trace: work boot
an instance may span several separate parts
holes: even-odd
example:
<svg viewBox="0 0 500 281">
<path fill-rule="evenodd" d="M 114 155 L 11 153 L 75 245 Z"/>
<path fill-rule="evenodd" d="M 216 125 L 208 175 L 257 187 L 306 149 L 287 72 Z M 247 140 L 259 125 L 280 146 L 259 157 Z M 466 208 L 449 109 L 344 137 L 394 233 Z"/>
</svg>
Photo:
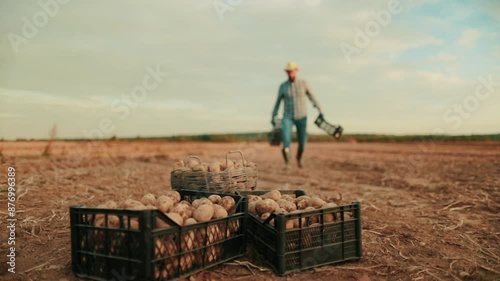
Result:
<svg viewBox="0 0 500 281">
<path fill-rule="evenodd" d="M 304 150 L 299 150 L 298 149 L 296 158 L 297 160 L 298 166 L 299 168 L 303 168 L 303 165 L 301 159 L 302 159 L 303 151 Z"/>
<path fill-rule="evenodd" d="M 290 148 L 283 148 L 283 150 L 282 151 L 286 166 L 287 171 L 288 170 L 291 170 L 292 166 L 291 168 L 290 157 Z"/>
</svg>

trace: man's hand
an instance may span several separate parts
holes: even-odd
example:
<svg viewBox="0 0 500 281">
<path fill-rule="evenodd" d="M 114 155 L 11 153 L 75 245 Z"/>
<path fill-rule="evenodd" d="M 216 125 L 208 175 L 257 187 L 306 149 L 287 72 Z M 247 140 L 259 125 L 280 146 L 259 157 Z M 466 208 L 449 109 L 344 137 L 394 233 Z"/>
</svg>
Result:
<svg viewBox="0 0 500 281">
<path fill-rule="evenodd" d="M 271 120 L 271 123 L 274 128 L 276 126 L 276 122 L 274 118 Z"/>
</svg>

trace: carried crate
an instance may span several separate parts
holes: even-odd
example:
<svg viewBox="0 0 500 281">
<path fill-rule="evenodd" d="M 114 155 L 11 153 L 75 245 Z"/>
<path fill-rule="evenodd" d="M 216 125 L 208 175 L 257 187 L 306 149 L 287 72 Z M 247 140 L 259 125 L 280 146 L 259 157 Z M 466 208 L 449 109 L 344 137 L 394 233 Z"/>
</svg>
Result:
<svg viewBox="0 0 500 281">
<path fill-rule="evenodd" d="M 90 208 L 82 206 L 70 206 L 72 261 L 72 270 L 77 276 L 96 280 L 121 280 L 160 281 L 171 280 L 187 276 L 199 271 L 241 256 L 246 252 L 245 218 L 247 205 L 244 198 L 238 195 L 195 191 L 189 190 L 176 190 L 181 194 L 181 199 L 190 202 L 196 199 L 216 194 L 222 196 L 231 196 L 235 201 L 235 207 L 229 213 L 228 217 L 190 225 L 180 226 L 158 210 L 134 210 Z M 104 222 L 100 225 L 97 221 Z"/>
<path fill-rule="evenodd" d="M 282 120 L 280 119 L 276 119 L 276 123 L 272 130 L 268 135 L 268 139 L 271 146 L 278 146 L 281 144 L 282 140 Z"/>
<path fill-rule="evenodd" d="M 318 114 L 320 115 L 315 119 L 315 123 L 317 126 L 328 134 L 332 136 L 336 139 L 338 139 L 342 136 L 343 132 L 343 127 L 339 125 L 335 125 L 331 124 L 325 120 L 322 114 Z"/>
<path fill-rule="evenodd" d="M 255 251 L 261 261 L 270 267 L 279 275 L 283 276 L 292 272 L 328 264 L 360 259 L 362 255 L 361 224 L 361 211 L 359 201 L 351 204 L 290 214 L 272 214 L 264 221 L 249 213 L 247 219 L 247 231 L 249 244 Z M 306 194 L 302 190 L 293 191 L 287 190 L 280 193 L 293 195 L 298 197 Z M 239 192 L 242 196 L 253 195 L 261 195 L 269 191 L 253 191 L 249 192 Z"/>
<path fill-rule="evenodd" d="M 226 168 L 224 171 L 216 172 L 212 172 L 203 170 L 199 171 L 194 171 L 188 168 L 176 170 L 172 170 L 171 175 L 171 183 L 172 189 L 184 189 L 217 192 L 233 193 L 238 191 L 253 190 L 256 188 L 258 179 L 258 169 L 256 164 L 248 165 L 242 152 L 238 150 L 226 152 Z M 239 154 L 241 162 L 239 162 L 234 167 L 230 167 L 228 163 L 233 160 L 228 159 L 230 154 Z M 187 158 L 195 159 L 201 165 L 202 163 L 201 158 L 194 156 L 190 156 Z"/>
</svg>

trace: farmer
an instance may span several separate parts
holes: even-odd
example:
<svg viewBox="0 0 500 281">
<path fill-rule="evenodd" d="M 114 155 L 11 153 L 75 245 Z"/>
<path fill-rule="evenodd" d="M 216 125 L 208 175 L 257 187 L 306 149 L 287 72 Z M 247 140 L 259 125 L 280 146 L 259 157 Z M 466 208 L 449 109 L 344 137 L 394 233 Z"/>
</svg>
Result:
<svg viewBox="0 0 500 281">
<path fill-rule="evenodd" d="M 276 118 L 282 99 L 284 102 L 284 115 L 282 119 L 282 127 L 283 155 L 287 169 L 291 169 L 290 156 L 290 144 L 292 140 L 292 130 L 294 124 L 296 127 L 299 146 L 296 157 L 299 169 L 304 167 L 301 161 L 307 139 L 307 134 L 306 130 L 307 124 L 307 107 L 306 96 L 310 99 L 314 107 L 318 109 L 318 110 L 321 115 L 321 110 L 310 88 L 308 83 L 304 80 L 297 78 L 298 66 L 295 62 L 289 62 L 286 67 L 285 70 L 288 76 L 288 80 L 282 83 L 279 88 L 277 99 L 272 115 L 271 125 L 276 126 Z"/>
</svg>

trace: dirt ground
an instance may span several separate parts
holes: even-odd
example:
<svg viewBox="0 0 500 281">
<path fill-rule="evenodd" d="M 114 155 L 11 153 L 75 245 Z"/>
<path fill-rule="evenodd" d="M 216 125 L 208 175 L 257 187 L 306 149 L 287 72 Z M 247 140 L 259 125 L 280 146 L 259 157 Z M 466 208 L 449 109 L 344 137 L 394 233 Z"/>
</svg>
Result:
<svg viewBox="0 0 500 281">
<path fill-rule="evenodd" d="M 1 255 L 0 280 L 46 280 L 61 281 L 78 280 L 71 271 L 71 252 L 68 208 L 73 205 L 96 205 L 109 199 L 120 200 L 170 188 L 170 171 L 175 161 L 191 154 L 200 156 L 203 160 L 222 159 L 228 150 L 241 149 L 248 159 L 258 164 L 260 173 L 258 189 L 302 189 L 311 194 L 336 197 L 340 194 L 346 203 L 356 200 L 362 203 L 362 224 L 363 258 L 359 261 L 321 267 L 280 277 L 269 271 L 249 270 L 244 266 L 229 264 L 218 266 L 194 275 L 189 280 L 450 280 L 500 280 L 500 143 L 477 142 L 437 144 L 431 143 L 384 144 L 340 143 L 310 143 L 305 154 L 305 169 L 288 172 L 283 169 L 280 149 L 264 143 L 173 143 L 161 141 L 108 141 L 96 143 L 74 142 L 53 142 L 49 157 L 41 157 L 47 142 L 0 142 L 2 165 L 0 176 Z M 6 193 L 8 165 L 15 167 L 17 187 L 16 274 L 7 273 L 7 208 Z"/>
</svg>

